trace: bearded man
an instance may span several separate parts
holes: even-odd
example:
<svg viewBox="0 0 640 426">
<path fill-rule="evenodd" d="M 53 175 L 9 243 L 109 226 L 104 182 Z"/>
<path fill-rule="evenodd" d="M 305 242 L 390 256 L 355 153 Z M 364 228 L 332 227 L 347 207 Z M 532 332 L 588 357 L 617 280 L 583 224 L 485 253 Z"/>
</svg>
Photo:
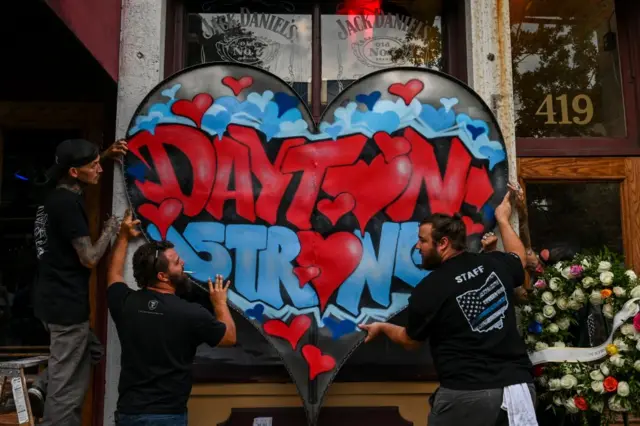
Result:
<svg viewBox="0 0 640 426">
<path fill-rule="evenodd" d="M 431 352 L 441 386 L 432 397 L 428 425 L 433 426 L 464 425 L 469 426 L 537 425 L 534 406 L 535 394 L 531 365 L 524 342 L 517 330 L 514 289 L 523 284 L 526 255 L 524 246 L 509 223 L 511 212 L 510 191 L 494 212 L 506 252 L 473 253 L 466 250 L 466 226 L 459 215 L 434 214 L 422 221 L 419 227 L 419 240 L 416 247 L 421 252 L 423 269 L 432 271 L 413 289 L 408 306 L 408 323 L 406 327 L 385 323 L 364 324 L 359 326 L 368 332 L 365 343 L 382 334 L 407 349 L 417 348 L 423 341 L 429 339 Z"/>
</svg>

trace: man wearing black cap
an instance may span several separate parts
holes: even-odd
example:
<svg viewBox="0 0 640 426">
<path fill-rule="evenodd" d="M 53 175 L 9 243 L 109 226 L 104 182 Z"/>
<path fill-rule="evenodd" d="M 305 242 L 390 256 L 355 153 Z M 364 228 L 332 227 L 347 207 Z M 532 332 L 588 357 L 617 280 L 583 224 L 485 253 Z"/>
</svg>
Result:
<svg viewBox="0 0 640 426">
<path fill-rule="evenodd" d="M 52 187 L 43 204 L 37 208 L 34 231 L 38 268 L 34 296 L 34 313 L 44 324 L 50 335 L 50 355 L 48 367 L 38 378 L 28 392 L 34 413 L 38 417 L 44 415 L 42 425 L 75 426 L 81 424 L 82 406 L 89 381 L 92 362 L 97 363 L 103 351 L 99 341 L 90 329 L 89 280 L 92 268 L 96 266 L 119 228 L 118 220 L 111 216 L 105 224 L 99 238 L 94 244 L 91 240 L 83 196 L 84 187 L 98 183 L 102 172 L 101 161 L 105 158 L 119 159 L 127 150 L 126 142 L 118 141 L 101 154 L 95 144 L 82 139 L 64 140 L 57 146 L 55 164 L 47 173 L 47 178 Z"/>
</svg>

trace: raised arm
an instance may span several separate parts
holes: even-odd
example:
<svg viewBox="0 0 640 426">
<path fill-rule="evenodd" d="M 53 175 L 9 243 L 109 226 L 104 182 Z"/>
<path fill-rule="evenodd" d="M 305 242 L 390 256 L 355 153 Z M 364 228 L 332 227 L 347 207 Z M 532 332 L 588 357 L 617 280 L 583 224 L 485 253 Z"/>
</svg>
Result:
<svg viewBox="0 0 640 426">
<path fill-rule="evenodd" d="M 524 268 L 526 265 L 526 253 L 525 248 L 522 242 L 511 225 L 509 221 L 512 211 L 511 196 L 512 198 L 513 190 L 509 186 L 509 190 L 505 196 L 501 204 L 496 208 L 495 213 L 496 220 L 500 231 L 505 252 L 510 252 L 516 254 L 519 258 Z"/>
<path fill-rule="evenodd" d="M 135 228 L 141 222 L 138 220 L 133 220 L 131 211 L 127 209 L 119 231 L 118 236 L 112 250 L 108 266 L 107 275 L 107 285 L 110 286 L 115 283 L 124 281 L 124 267 L 129 240 L 140 236 L 140 231 Z"/>
<path fill-rule="evenodd" d="M 80 237 L 72 240 L 72 244 L 79 257 L 81 264 L 90 269 L 94 268 L 98 263 L 104 254 L 112 238 L 118 229 L 118 221 L 116 217 L 112 216 L 107 221 L 99 238 L 94 245 L 91 241 L 91 237 L 87 236 Z"/>
<path fill-rule="evenodd" d="M 223 279 L 221 275 L 217 275 L 215 279 L 215 285 L 210 278 L 208 282 L 210 298 L 214 309 L 217 320 L 225 324 L 226 328 L 225 334 L 218 344 L 218 346 L 234 346 L 236 343 L 236 328 L 235 323 L 231 315 L 227 302 L 227 292 L 231 281 L 227 281 L 225 285 L 223 285 Z"/>
</svg>

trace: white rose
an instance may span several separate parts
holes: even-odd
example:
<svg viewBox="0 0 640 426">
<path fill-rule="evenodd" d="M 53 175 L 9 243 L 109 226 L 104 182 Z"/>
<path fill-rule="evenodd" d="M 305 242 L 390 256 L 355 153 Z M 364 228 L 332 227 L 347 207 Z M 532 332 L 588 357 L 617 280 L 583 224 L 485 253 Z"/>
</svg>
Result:
<svg viewBox="0 0 640 426">
<path fill-rule="evenodd" d="M 629 279 L 629 280 L 633 282 L 636 281 L 638 277 L 637 277 L 636 273 L 632 270 L 627 270 L 625 273 L 625 274 Z"/>
<path fill-rule="evenodd" d="M 545 291 L 542 295 L 542 299 L 545 304 L 549 305 L 553 305 L 555 302 L 555 298 L 551 292 L 547 291 Z"/>
<path fill-rule="evenodd" d="M 547 344 L 543 342 L 537 342 L 535 346 L 535 350 L 538 351 L 544 350 L 548 348 L 549 347 L 548 344 Z"/>
<path fill-rule="evenodd" d="M 556 322 L 558 326 L 561 330 L 568 330 L 571 324 L 570 321 L 570 319 L 566 317 L 563 317 Z"/>
<path fill-rule="evenodd" d="M 610 286 L 613 282 L 614 275 L 612 272 L 606 271 L 608 272 L 602 272 L 600 275 L 600 280 L 604 286 Z"/>
<path fill-rule="evenodd" d="M 637 333 L 633 324 L 628 323 L 623 325 L 622 326 L 620 329 L 621 333 L 626 336 L 633 336 Z"/>
<path fill-rule="evenodd" d="M 594 285 L 595 284 L 595 280 L 591 277 L 586 277 L 582 280 L 582 284 L 584 288 L 588 288 Z"/>
<path fill-rule="evenodd" d="M 566 298 L 558 298 L 557 301 L 557 307 L 561 310 L 566 310 L 568 307 L 569 302 L 568 301 Z"/>
<path fill-rule="evenodd" d="M 544 316 L 540 313 L 536 313 L 535 316 L 536 323 L 537 322 L 541 324 L 545 322 L 545 320 Z"/>
<path fill-rule="evenodd" d="M 626 291 L 624 288 L 617 286 L 613 288 L 613 293 L 614 293 L 616 297 L 623 297 L 626 295 Z"/>
<path fill-rule="evenodd" d="M 554 317 L 556 313 L 555 308 L 552 306 L 548 305 L 543 307 L 543 316 L 549 319 Z"/>
<path fill-rule="evenodd" d="M 579 410 L 576 406 L 573 398 L 570 398 L 565 401 L 564 405 L 569 413 L 577 413 L 580 411 Z"/>
<path fill-rule="evenodd" d="M 578 302 L 583 303 L 586 299 L 586 297 L 584 293 L 581 289 L 578 288 L 572 293 L 571 298 Z"/>
<path fill-rule="evenodd" d="M 605 392 L 604 388 L 603 383 L 602 381 L 593 381 L 591 384 L 591 389 L 592 387 L 593 391 L 597 393 L 601 393 L 601 394 Z"/>
<path fill-rule="evenodd" d="M 566 344 L 564 342 L 560 341 L 553 343 L 554 347 L 561 348 L 567 347 L 566 346 Z"/>
<path fill-rule="evenodd" d="M 547 378 L 544 376 L 540 376 L 539 378 L 538 376 L 538 381 L 542 387 L 546 387 L 547 385 Z"/>
<path fill-rule="evenodd" d="M 525 338 L 526 343 L 530 343 L 528 344 L 534 343 L 536 342 L 536 338 L 531 335 L 527 335 L 526 340 Z"/>
<path fill-rule="evenodd" d="M 609 408 L 613 411 L 620 412 L 624 412 L 628 411 L 626 401 L 619 396 L 615 395 L 609 399 Z"/>
<path fill-rule="evenodd" d="M 566 267 L 562 269 L 561 274 L 565 279 L 571 279 L 572 277 L 571 273 L 570 272 L 570 267 Z"/>
<path fill-rule="evenodd" d="M 628 383 L 624 381 L 620 381 L 618 384 L 617 392 L 621 397 L 625 397 L 629 395 L 629 385 Z"/>
<path fill-rule="evenodd" d="M 583 304 L 573 299 L 570 300 L 569 301 L 568 308 L 572 310 L 580 310 Z"/>
<path fill-rule="evenodd" d="M 562 264 L 561 262 L 557 262 L 554 266 L 554 267 L 558 272 L 562 271 Z"/>
<path fill-rule="evenodd" d="M 607 261 L 601 261 L 599 263 L 597 271 L 601 273 L 604 272 L 609 271 L 611 268 L 611 263 Z"/>
<path fill-rule="evenodd" d="M 582 260 L 581 263 L 583 267 L 588 268 L 592 265 L 590 263 L 586 258 Z"/>
<path fill-rule="evenodd" d="M 558 378 L 549 380 L 548 385 L 550 390 L 552 391 L 559 390 L 561 387 L 561 383 L 560 379 L 556 379 Z"/>
<path fill-rule="evenodd" d="M 605 304 L 604 306 L 603 304 L 602 311 L 603 315 L 607 318 L 612 318 L 614 317 L 614 313 L 613 306 L 610 304 Z"/>
<path fill-rule="evenodd" d="M 560 396 L 555 396 L 553 399 L 553 403 L 557 406 L 563 406 L 563 401 Z"/>
<path fill-rule="evenodd" d="M 551 323 L 547 328 L 547 330 L 551 333 L 558 333 L 559 329 L 559 328 L 556 323 Z"/>
<path fill-rule="evenodd" d="M 561 378 L 561 386 L 565 389 L 570 389 L 577 385 L 578 381 L 576 377 L 570 374 L 567 374 Z"/>
<path fill-rule="evenodd" d="M 605 376 L 609 376 L 610 372 L 610 370 L 607 364 L 606 363 L 602 363 L 600 366 L 600 369 L 603 375 Z"/>
<path fill-rule="evenodd" d="M 630 293 L 630 297 L 632 298 L 636 298 L 640 297 L 640 285 L 633 288 Z"/>
<path fill-rule="evenodd" d="M 624 365 L 625 361 L 623 357 L 621 355 L 617 354 L 616 355 L 612 355 L 609 359 L 609 362 L 615 366 L 617 367 L 621 367 Z"/>
<path fill-rule="evenodd" d="M 605 377 L 600 370 L 594 370 L 590 372 L 590 376 L 592 380 L 597 381 L 602 381 L 606 378 Z"/>
<path fill-rule="evenodd" d="M 630 348 L 624 340 L 620 338 L 613 340 L 613 344 L 618 348 L 618 350 L 622 352 L 629 351 Z"/>
<path fill-rule="evenodd" d="M 636 348 L 639 352 L 640 350 L 640 341 L 639 339 L 636 345 Z"/>
<path fill-rule="evenodd" d="M 523 311 L 526 313 L 531 313 L 532 311 L 532 309 L 530 305 L 526 305 L 523 307 Z"/>
<path fill-rule="evenodd" d="M 634 369 L 639 372 L 640 372 L 640 360 L 638 360 L 634 362 Z"/>
<path fill-rule="evenodd" d="M 602 413 L 602 412 L 604 408 L 604 402 L 600 400 L 594 402 L 590 405 L 591 409 L 597 412 Z"/>
<path fill-rule="evenodd" d="M 599 291 L 595 290 L 591 293 L 589 300 L 590 298 L 590 302 L 594 305 L 598 305 L 602 304 L 602 297 Z"/>
<path fill-rule="evenodd" d="M 555 277 L 553 277 L 549 282 L 549 288 L 554 291 L 557 291 L 560 287 L 561 281 L 559 278 Z"/>
</svg>

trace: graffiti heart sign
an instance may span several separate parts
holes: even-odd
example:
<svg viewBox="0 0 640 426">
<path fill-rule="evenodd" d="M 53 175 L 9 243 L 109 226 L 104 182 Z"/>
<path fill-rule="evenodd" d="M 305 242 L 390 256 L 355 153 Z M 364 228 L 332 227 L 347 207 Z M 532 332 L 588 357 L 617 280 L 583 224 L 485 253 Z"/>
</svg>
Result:
<svg viewBox="0 0 640 426">
<path fill-rule="evenodd" d="M 284 81 L 258 68 L 230 63 L 212 63 L 185 69 L 162 82 L 141 102 L 127 132 L 129 151 L 123 166 L 129 199 L 147 239 L 172 241 L 197 285 L 205 286 L 208 278 L 219 273 L 232 281 L 228 300 L 276 349 L 301 394 L 310 423 L 314 424 L 325 392 L 342 364 L 365 337 L 356 324 L 387 320 L 403 310 L 413 289 L 427 274 L 415 249 L 419 221 L 430 213 L 462 214 L 472 249 L 479 249 L 481 233 L 494 227 L 494 209 L 505 194 L 508 173 L 504 143 L 495 119 L 484 102 L 469 87 L 441 73 L 417 68 L 395 68 L 372 73 L 348 87 L 326 110 L 318 126 L 301 100 Z"/>
</svg>

